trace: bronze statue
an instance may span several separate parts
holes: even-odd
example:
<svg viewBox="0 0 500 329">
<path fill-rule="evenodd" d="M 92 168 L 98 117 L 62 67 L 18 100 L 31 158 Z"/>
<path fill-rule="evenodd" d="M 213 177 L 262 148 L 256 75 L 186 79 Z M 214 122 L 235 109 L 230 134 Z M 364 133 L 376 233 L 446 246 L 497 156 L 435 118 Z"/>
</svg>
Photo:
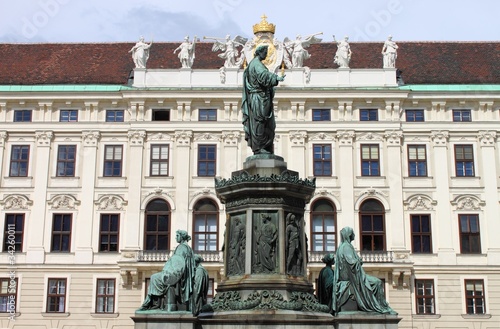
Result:
<svg viewBox="0 0 500 329">
<path fill-rule="evenodd" d="M 252 150 L 254 154 L 274 154 L 274 141 L 276 124 L 275 121 L 273 108 L 274 88 L 280 81 L 284 81 L 284 76 L 279 76 L 269 71 L 262 61 L 266 59 L 269 47 L 264 45 L 256 48 L 253 58 L 244 72 L 243 79 L 243 91 L 242 104 L 243 122 L 245 134 L 245 139 Z"/>
<path fill-rule="evenodd" d="M 332 267 L 335 262 L 335 254 L 327 254 L 322 258 L 322 262 L 325 263 L 325 267 L 320 271 L 318 278 L 316 291 L 316 295 L 320 304 L 328 305 L 331 309 L 332 301 L 333 284 L 334 276 L 334 272 Z"/>
<path fill-rule="evenodd" d="M 286 240 L 286 268 L 287 274 L 294 275 L 298 276 L 303 274 L 302 268 L 303 260 L 300 237 L 300 228 L 296 217 L 293 213 L 289 213 L 286 217 L 287 226 L 285 230 Z"/>
<path fill-rule="evenodd" d="M 341 243 L 337 251 L 336 256 L 333 285 L 334 285 L 334 293 L 332 297 L 332 309 L 334 314 L 340 312 L 342 307 L 351 299 L 355 300 L 359 311 L 370 312 L 374 312 L 384 314 L 397 314 L 388 304 L 384 296 L 383 284 L 381 280 L 375 277 L 366 274 L 362 267 L 363 261 L 358 255 L 351 243 L 355 236 L 352 228 L 348 227 L 344 227 L 340 232 L 341 238 Z"/>
<path fill-rule="evenodd" d="M 195 267 L 194 286 L 192 299 L 192 304 L 191 308 L 193 315 L 197 315 L 201 312 L 202 308 L 207 302 L 207 297 L 209 286 L 209 278 L 208 271 L 200 263 L 204 260 L 199 254 L 194 256 L 195 263 L 196 269 Z"/>
<path fill-rule="evenodd" d="M 179 244 L 172 255 L 165 264 L 162 271 L 151 276 L 147 295 L 140 309 L 141 310 L 163 309 L 166 307 L 167 311 L 177 311 L 179 305 L 183 305 L 188 309 L 193 290 L 195 270 L 195 266 L 192 248 L 187 243 L 191 238 L 185 230 L 178 230 L 176 233 L 176 240 Z M 166 305 L 162 305 L 163 297 L 165 300 Z"/>
</svg>

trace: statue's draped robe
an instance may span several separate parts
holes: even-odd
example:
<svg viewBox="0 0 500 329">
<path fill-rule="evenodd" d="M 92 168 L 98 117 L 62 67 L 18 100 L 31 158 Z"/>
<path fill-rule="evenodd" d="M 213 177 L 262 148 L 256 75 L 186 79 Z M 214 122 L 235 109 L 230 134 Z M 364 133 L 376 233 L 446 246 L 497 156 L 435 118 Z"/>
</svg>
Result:
<svg viewBox="0 0 500 329">
<path fill-rule="evenodd" d="M 192 302 L 192 313 L 197 316 L 201 312 L 203 305 L 207 304 L 207 297 L 209 286 L 209 277 L 208 272 L 203 266 L 199 265 L 195 268 L 194 287 Z"/>
<path fill-rule="evenodd" d="M 274 86 L 278 85 L 277 75 L 270 72 L 264 64 L 260 61 L 258 56 L 255 56 L 244 71 L 242 105 L 243 122 L 245 134 L 245 139 L 255 154 L 264 153 L 274 153 L 273 145 L 276 126 L 273 109 Z"/>
<path fill-rule="evenodd" d="M 317 288 L 317 296 L 319 303 L 330 306 L 331 308 L 332 300 L 333 284 L 334 276 L 334 272 L 331 266 L 327 265 L 320 272 L 318 277 Z"/>
<path fill-rule="evenodd" d="M 276 226 L 273 223 L 269 222 L 262 225 L 260 235 L 257 242 L 258 244 L 258 255 L 261 267 L 264 273 L 274 272 L 276 267 L 275 252 L 275 246 L 278 234 Z"/>
<path fill-rule="evenodd" d="M 346 227 L 341 230 L 341 243 L 336 253 L 336 260 L 335 264 L 332 301 L 332 306 L 334 313 L 338 313 L 343 305 L 347 302 L 350 296 L 353 295 L 357 303 L 359 310 L 367 312 L 375 312 L 383 314 L 396 314 L 388 304 L 384 296 L 383 284 L 381 280 L 375 277 L 366 274 L 362 266 L 362 262 L 351 243 L 350 238 L 353 232 L 352 228 Z"/>
<path fill-rule="evenodd" d="M 194 279 L 194 274 L 195 267 L 192 248 L 186 243 L 182 241 L 176 248 L 171 258 L 166 262 L 162 271 L 154 274 L 151 276 L 148 290 L 148 294 L 143 304 L 142 308 L 146 310 L 151 302 L 151 296 L 164 296 L 169 288 L 172 287 L 175 292 L 176 301 L 182 304 L 189 302 L 193 291 Z"/>
</svg>

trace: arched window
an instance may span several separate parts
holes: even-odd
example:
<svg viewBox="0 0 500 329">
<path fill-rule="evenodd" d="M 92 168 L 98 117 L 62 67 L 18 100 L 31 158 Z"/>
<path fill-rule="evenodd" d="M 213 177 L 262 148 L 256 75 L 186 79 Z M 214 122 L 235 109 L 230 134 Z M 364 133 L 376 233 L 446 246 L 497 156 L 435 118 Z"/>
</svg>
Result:
<svg viewBox="0 0 500 329">
<path fill-rule="evenodd" d="M 146 207 L 145 216 L 145 227 L 144 246 L 144 250 L 160 250 L 164 251 L 169 250 L 170 220 L 171 213 L 169 204 L 165 201 L 161 199 L 155 199 L 150 201 Z"/>
<path fill-rule="evenodd" d="M 378 201 L 373 199 L 369 199 L 361 203 L 360 210 L 361 250 L 366 251 L 383 251 L 386 249 L 385 226 L 385 210 L 383 205 Z"/>
<path fill-rule="evenodd" d="M 311 209 L 311 251 L 336 251 L 336 213 L 334 205 L 329 201 L 325 199 L 318 200 L 312 205 Z"/>
<path fill-rule="evenodd" d="M 193 249 L 196 251 L 218 251 L 218 223 L 219 211 L 217 206 L 211 199 L 202 199 L 195 204 L 193 212 Z"/>
</svg>

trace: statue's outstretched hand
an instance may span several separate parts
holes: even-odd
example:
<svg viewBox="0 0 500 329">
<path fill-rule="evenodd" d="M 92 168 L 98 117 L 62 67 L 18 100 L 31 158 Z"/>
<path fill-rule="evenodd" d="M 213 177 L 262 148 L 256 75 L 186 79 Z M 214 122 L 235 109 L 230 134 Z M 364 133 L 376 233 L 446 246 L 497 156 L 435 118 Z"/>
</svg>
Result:
<svg viewBox="0 0 500 329">
<path fill-rule="evenodd" d="M 278 76 L 277 79 L 279 81 L 284 81 L 286 75 L 281 75 L 283 76 Z"/>
</svg>

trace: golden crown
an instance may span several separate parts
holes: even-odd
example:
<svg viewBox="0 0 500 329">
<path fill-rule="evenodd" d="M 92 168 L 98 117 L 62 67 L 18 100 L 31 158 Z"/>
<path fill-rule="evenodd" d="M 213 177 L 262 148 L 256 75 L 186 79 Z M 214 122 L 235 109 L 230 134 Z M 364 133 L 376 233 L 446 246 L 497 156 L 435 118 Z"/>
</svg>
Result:
<svg viewBox="0 0 500 329">
<path fill-rule="evenodd" d="M 253 25 L 253 30 L 254 34 L 261 32 L 271 32 L 273 35 L 275 32 L 275 25 L 267 22 L 267 17 L 265 14 L 261 16 L 261 22 L 257 24 Z"/>
</svg>

